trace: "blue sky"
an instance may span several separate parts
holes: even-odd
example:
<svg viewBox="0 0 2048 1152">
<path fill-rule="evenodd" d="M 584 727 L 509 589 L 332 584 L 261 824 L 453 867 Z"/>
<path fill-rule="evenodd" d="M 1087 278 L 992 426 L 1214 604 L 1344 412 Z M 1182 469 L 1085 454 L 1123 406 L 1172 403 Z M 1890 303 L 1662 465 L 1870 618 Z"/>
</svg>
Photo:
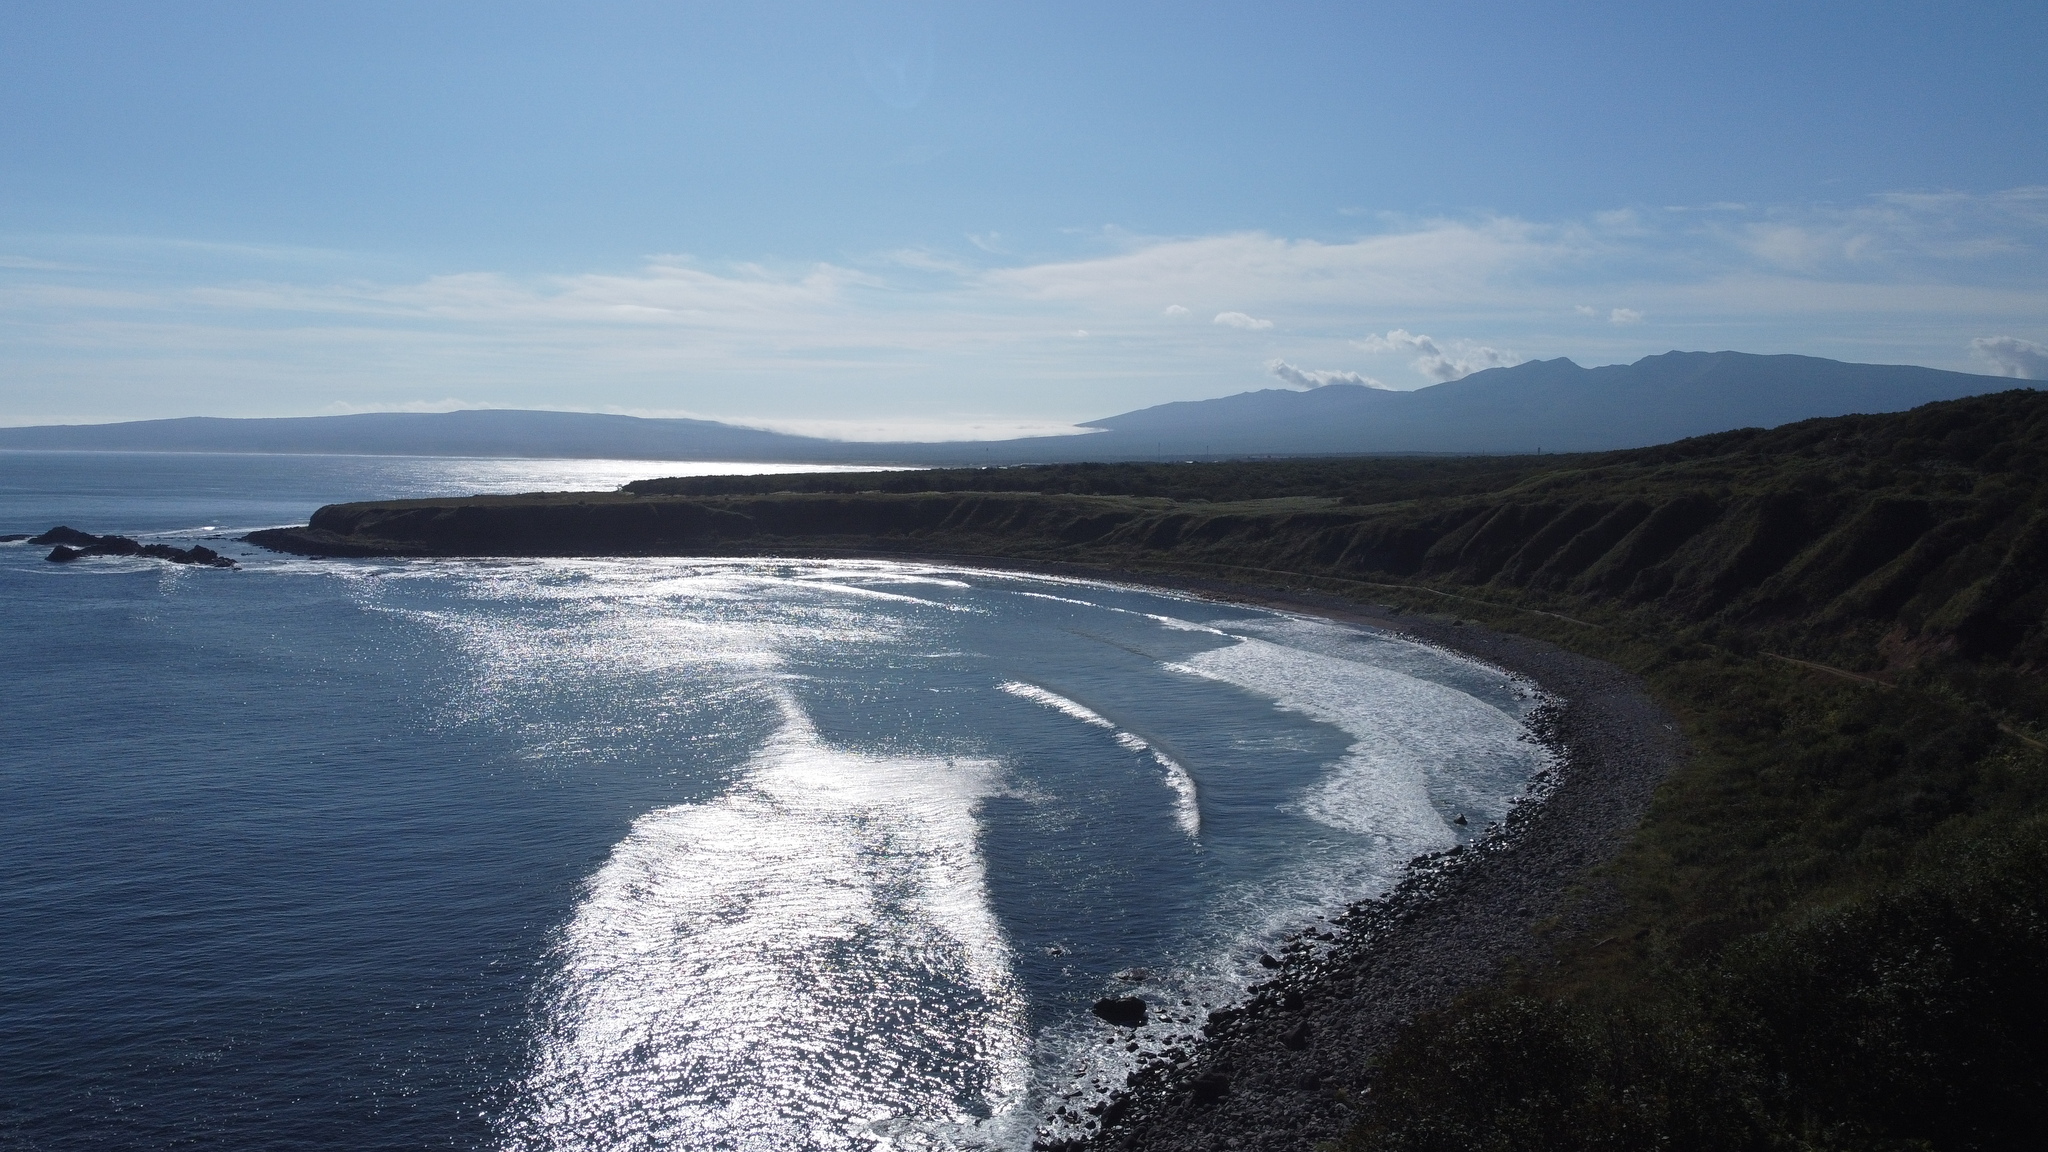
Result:
<svg viewBox="0 0 2048 1152">
<path fill-rule="evenodd" d="M 1347 379 L 1410 389 L 1493 364 L 1564 355 L 1594 365 L 1677 348 L 1783 352 L 2048 376 L 2048 5 L 2031 4 L 974 4 L 70 3 L 0 8 L 0 423 L 508 406 L 694 415 L 847 435 L 982 435 L 1047 428 L 1169 400 Z"/>
</svg>

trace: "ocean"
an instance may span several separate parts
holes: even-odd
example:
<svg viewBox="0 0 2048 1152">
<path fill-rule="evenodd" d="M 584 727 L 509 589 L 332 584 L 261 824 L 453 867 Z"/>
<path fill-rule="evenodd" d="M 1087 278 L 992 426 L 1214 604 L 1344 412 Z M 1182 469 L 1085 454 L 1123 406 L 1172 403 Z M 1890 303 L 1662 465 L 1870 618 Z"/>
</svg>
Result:
<svg viewBox="0 0 2048 1152">
<path fill-rule="evenodd" d="M 0 789 L 0 1145 L 25 1148 L 1016 1149 L 1089 1123 L 1047 1120 L 1057 1104 L 1117 1083 L 1146 1053 L 1188 1042 L 1208 1009 L 1237 999 L 1283 936 L 1386 888 L 1413 855 L 1448 847 L 1502 816 L 1549 756 L 1525 729 L 1536 688 L 1461 656 L 1337 623 L 1131 586 L 930 564 L 808 559 L 309 560 L 266 553 L 233 539 L 341 499 L 612 487 L 639 476 L 772 469 L 681 463 L 0 452 L 0 534 L 70 527 L 215 548 L 242 564 L 232 572 L 113 557 L 50 565 L 42 548 L 0 544 L 5 739 Z M 1132 1034 L 1093 1016 L 1098 997 L 1143 996 L 1152 1022 Z"/>
</svg>

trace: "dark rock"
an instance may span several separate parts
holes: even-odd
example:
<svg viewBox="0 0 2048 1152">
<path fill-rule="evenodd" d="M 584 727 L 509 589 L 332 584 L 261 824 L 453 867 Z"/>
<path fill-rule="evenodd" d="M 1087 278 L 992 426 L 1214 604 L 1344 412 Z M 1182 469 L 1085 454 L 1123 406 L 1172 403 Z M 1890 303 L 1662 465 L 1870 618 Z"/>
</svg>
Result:
<svg viewBox="0 0 2048 1152">
<path fill-rule="evenodd" d="M 1301 1011 L 1304 1005 L 1304 999 L 1300 991 L 1291 989 L 1285 992 L 1282 999 L 1282 1007 L 1288 1011 Z"/>
<path fill-rule="evenodd" d="M 1300 1050 L 1307 1047 L 1309 1040 L 1310 1033 L 1308 1021 L 1304 1019 L 1282 1033 L 1278 1038 L 1284 1047 L 1294 1050 Z"/>
<path fill-rule="evenodd" d="M 84 556 L 104 555 L 126 557 L 145 556 L 175 563 L 221 568 L 236 568 L 235 562 L 202 545 L 185 549 L 163 544 L 142 544 L 130 538 L 116 535 L 94 536 L 60 525 L 30 542 L 58 544 L 45 559 L 58 563 L 66 563 Z M 80 547 L 66 547 L 73 543 Z"/>
<path fill-rule="evenodd" d="M 1271 969 L 1276 969 L 1282 967 L 1282 962 L 1268 953 L 1261 952 L 1258 962 L 1264 967 Z"/>
<path fill-rule="evenodd" d="M 1141 997 L 1110 997 L 1096 1000 L 1091 1011 L 1098 1017 L 1118 1027 L 1141 1027 L 1147 1022 L 1147 1004 Z"/>
<path fill-rule="evenodd" d="M 100 536 L 100 539 L 80 550 L 89 555 L 133 556 L 143 554 L 143 546 L 131 538 L 115 535 Z"/>
<path fill-rule="evenodd" d="M 28 534 L 5 534 L 0 536 L 0 543 L 10 543 L 24 541 L 29 539 Z"/>
<path fill-rule="evenodd" d="M 1209 1104 L 1221 1099 L 1229 1094 L 1231 1089 L 1231 1079 L 1229 1075 L 1219 1070 L 1212 1070 L 1192 1079 L 1190 1089 L 1193 1100 L 1197 1105 Z"/>
<path fill-rule="evenodd" d="M 1461 813 L 1454 818 L 1453 823 L 1458 826 L 1466 826 L 1468 823 L 1467 817 Z"/>
</svg>

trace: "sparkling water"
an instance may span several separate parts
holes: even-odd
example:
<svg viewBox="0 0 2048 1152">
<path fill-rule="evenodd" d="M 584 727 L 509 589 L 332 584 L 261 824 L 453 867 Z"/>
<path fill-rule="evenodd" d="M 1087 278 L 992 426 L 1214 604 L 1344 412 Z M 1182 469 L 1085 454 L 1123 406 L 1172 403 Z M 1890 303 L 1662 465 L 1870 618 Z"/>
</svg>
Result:
<svg viewBox="0 0 2048 1152">
<path fill-rule="evenodd" d="M 1239 997 L 1280 935 L 1387 886 L 1404 862 L 1498 818 L 1547 756 L 1523 728 L 1533 688 L 1459 656 L 1332 623 L 1127 586 L 930 565 L 844 560 L 312 561 L 260 552 L 230 539 L 337 499 L 582 487 L 688 470 L 673 464 L 0 452 L 0 533 L 72 527 L 217 548 L 243 564 L 234 572 L 109 557 L 49 565 L 38 547 L 0 545 L 6 737 L 0 768 L 0 1142 L 38 1148 L 163 1146 L 842 1149 L 1027 1147 L 1050 1102 L 1079 1086 L 1119 1083 L 1142 1053 L 1193 1034 L 1205 1009 Z M 1105 995 L 1142 995 L 1154 1011 L 1136 1052 L 1089 1008 Z"/>
</svg>

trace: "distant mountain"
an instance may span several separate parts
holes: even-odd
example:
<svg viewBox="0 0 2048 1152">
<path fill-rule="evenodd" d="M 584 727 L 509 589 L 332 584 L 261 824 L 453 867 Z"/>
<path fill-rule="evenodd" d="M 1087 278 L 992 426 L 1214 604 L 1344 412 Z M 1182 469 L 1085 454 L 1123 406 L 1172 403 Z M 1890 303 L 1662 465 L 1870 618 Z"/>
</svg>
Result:
<svg viewBox="0 0 2048 1152">
<path fill-rule="evenodd" d="M 711 421 L 510 410 L 264 419 L 191 418 L 94 425 L 0 428 L 0 449 L 127 450 L 453 456 L 563 457 L 855 464 L 987 464 L 1221 456 L 1398 453 L 1508 454 L 1638 447 L 1739 427 L 1770 427 L 1812 417 L 1889 412 L 2013 387 L 2013 380 L 1910 366 L 1852 364 L 1812 357 L 1672 352 L 1623 365 L 1584 369 L 1567 359 L 1529 362 L 1406 393 L 1338 383 L 1307 391 L 1277 389 L 1161 405 L 1090 422 L 1093 434 L 957 443 L 861 443 L 788 435 Z"/>
<path fill-rule="evenodd" d="M 1119 456 L 1218 454 L 1380 452 L 1485 453 L 1603 450 L 1644 446 L 1740 427 L 1770 427 L 1814 417 L 1901 411 L 1926 403 L 2013 388 L 2013 380 L 1910 366 L 1854 364 L 1803 356 L 1673 352 L 1622 365 L 1585 369 L 1565 358 L 1487 370 L 1450 382 L 1406 393 L 1334 384 L 1307 391 L 1267 390 L 1204 401 L 1172 403 L 1085 424 L 1105 431 L 1091 449 Z"/>
<path fill-rule="evenodd" d="M 44 426 L 0 429 L 0 448 L 201 452 L 763 461 L 768 462 L 851 462 L 849 448 L 862 457 L 870 446 L 782 434 L 705 420 L 639 418 L 604 414 L 491 409 L 435 413 L 379 413 L 339 416 L 261 419 L 186 418 L 93 425 Z"/>
</svg>

